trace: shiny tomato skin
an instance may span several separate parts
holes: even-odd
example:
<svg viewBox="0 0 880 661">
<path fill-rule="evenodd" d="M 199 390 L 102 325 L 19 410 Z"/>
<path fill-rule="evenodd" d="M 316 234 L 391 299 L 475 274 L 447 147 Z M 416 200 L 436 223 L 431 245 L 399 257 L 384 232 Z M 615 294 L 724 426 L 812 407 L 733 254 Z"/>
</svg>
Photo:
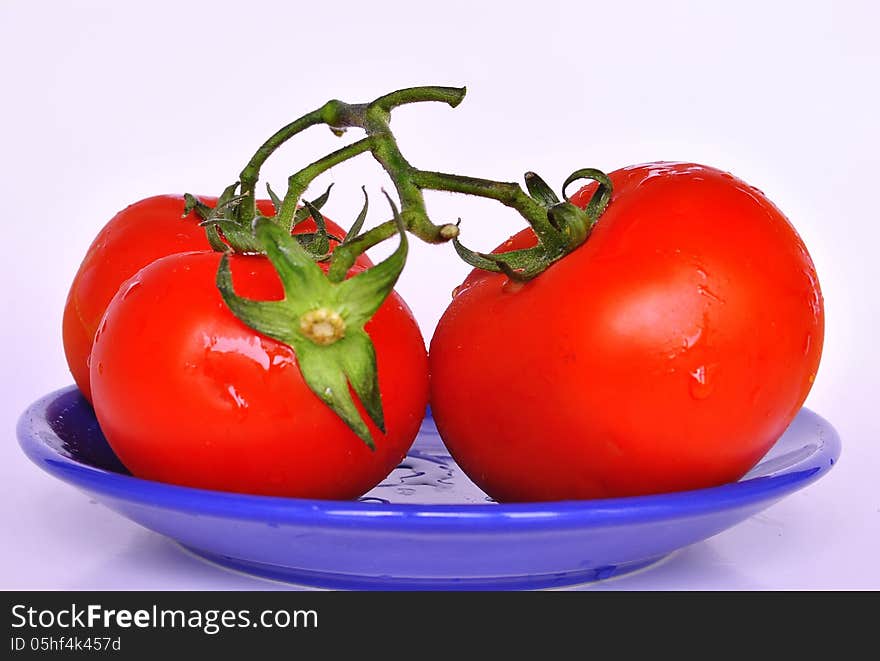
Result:
<svg viewBox="0 0 880 661">
<path fill-rule="evenodd" d="M 95 412 L 107 440 L 124 465 L 137 477 L 198 488 L 275 496 L 332 499 L 356 498 L 379 482 L 401 461 L 417 433 L 427 405 L 427 358 L 424 340 L 406 304 L 393 292 L 365 328 L 375 344 L 387 434 L 369 424 L 377 447 L 373 452 L 304 384 L 292 349 L 245 326 L 228 310 L 214 285 L 220 254 L 202 252 L 173 255 L 153 262 L 124 283 L 108 307 L 93 346 L 91 373 Z M 234 284 L 239 295 L 260 300 L 281 299 L 281 284 L 271 264 L 263 257 L 238 255 L 230 258 Z"/>
<path fill-rule="evenodd" d="M 457 462 L 486 493 L 501 501 L 537 501 L 632 496 L 710 487 L 739 479 L 770 449 L 802 406 L 818 370 L 824 335 L 823 302 L 814 266 L 801 239 L 787 219 L 760 191 L 720 170 L 689 163 L 651 163 L 613 172 L 613 199 L 586 242 L 528 284 L 513 283 L 502 275 L 476 270 L 467 277 L 437 326 L 430 348 L 431 406 L 440 434 Z M 503 251 L 535 244 L 534 234 L 527 229 L 496 249 Z M 594 187 L 590 185 L 571 198 L 584 207 Z"/>
<path fill-rule="evenodd" d="M 93 241 L 73 280 L 66 302 L 62 324 L 63 341 L 68 365 L 76 383 L 87 399 L 92 400 L 89 376 L 89 358 L 93 338 L 107 305 L 122 283 L 142 268 L 157 259 L 175 253 L 210 249 L 204 229 L 199 226 L 200 218 L 193 212 L 183 218 L 185 201 L 182 195 L 158 195 L 136 202 L 118 213 L 108 222 Z M 264 215 L 274 215 L 274 207 L 270 200 L 257 200 L 258 208 Z M 315 231 L 314 221 L 309 219 L 296 227 L 296 233 Z M 328 221 L 328 229 L 332 235 L 342 232 L 341 228 Z M 210 206 L 216 205 L 216 198 L 203 196 L 198 198 Z"/>
</svg>

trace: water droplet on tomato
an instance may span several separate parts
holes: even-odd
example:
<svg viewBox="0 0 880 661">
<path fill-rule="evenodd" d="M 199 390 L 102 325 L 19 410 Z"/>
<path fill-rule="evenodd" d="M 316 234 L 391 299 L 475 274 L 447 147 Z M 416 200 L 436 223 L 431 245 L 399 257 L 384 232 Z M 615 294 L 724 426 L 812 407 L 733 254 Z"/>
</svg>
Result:
<svg viewBox="0 0 880 661">
<path fill-rule="evenodd" d="M 233 385 L 227 385 L 227 391 L 232 398 L 238 408 L 242 409 L 246 409 L 249 405 L 247 401 L 240 395 Z"/>
<path fill-rule="evenodd" d="M 697 327 L 696 331 L 686 336 L 682 340 L 682 348 L 685 350 L 689 349 L 695 345 L 699 340 L 702 335 L 703 329 L 702 327 Z"/>
<path fill-rule="evenodd" d="M 694 399 L 701 400 L 705 399 L 710 396 L 714 388 L 714 384 L 710 381 L 709 369 L 705 365 L 701 365 L 690 373 L 691 379 L 689 386 L 689 392 Z"/>
<path fill-rule="evenodd" d="M 235 337 L 202 333 L 203 347 L 207 355 L 212 353 L 231 354 L 249 359 L 258 364 L 265 370 L 270 370 L 271 358 L 260 337 L 256 336 L 246 337 Z"/>
<path fill-rule="evenodd" d="M 454 299 L 459 293 L 461 288 L 459 285 L 452 290 L 451 297 Z"/>
<path fill-rule="evenodd" d="M 130 281 L 125 290 L 121 295 L 121 299 L 124 300 L 131 294 L 131 292 L 141 285 L 141 282 L 138 280 Z"/>
<path fill-rule="evenodd" d="M 819 285 L 814 273 L 808 269 L 804 269 L 804 273 L 810 282 L 810 286 L 806 296 L 808 305 L 809 305 L 813 314 L 814 318 L 818 319 L 822 313 L 822 298 Z"/>
<path fill-rule="evenodd" d="M 97 330 L 95 334 L 93 342 L 97 342 L 104 331 L 106 327 L 106 316 L 101 321 Z"/>
<path fill-rule="evenodd" d="M 525 283 L 520 281 L 514 280 L 507 278 L 502 285 L 501 288 L 503 292 L 511 294 L 515 293 L 519 291 L 524 287 Z"/>
<path fill-rule="evenodd" d="M 103 368 L 103 363 L 99 362 L 97 366 L 97 371 L 99 375 L 102 374 L 103 374 L 104 366 Z"/>
<path fill-rule="evenodd" d="M 803 350 L 803 354 L 806 356 L 809 353 L 811 346 L 812 341 L 810 333 L 809 335 L 808 333 L 805 339 Z"/>
<path fill-rule="evenodd" d="M 703 285 L 698 285 L 698 293 L 703 296 L 715 302 L 722 303 L 725 301 L 710 289 Z"/>
</svg>

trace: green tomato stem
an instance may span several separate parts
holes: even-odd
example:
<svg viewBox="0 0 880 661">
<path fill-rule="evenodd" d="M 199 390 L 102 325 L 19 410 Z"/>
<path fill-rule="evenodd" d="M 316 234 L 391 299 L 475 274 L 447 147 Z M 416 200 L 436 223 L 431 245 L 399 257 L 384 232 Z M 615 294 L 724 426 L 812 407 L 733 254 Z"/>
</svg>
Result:
<svg viewBox="0 0 880 661">
<path fill-rule="evenodd" d="M 416 170 L 412 172 L 412 178 L 415 184 L 424 189 L 454 192 L 492 199 L 516 210 L 539 232 L 549 226 L 546 211 L 540 204 L 526 194 L 518 184 L 510 182 L 500 182 L 473 177 L 437 172 Z"/>
<path fill-rule="evenodd" d="M 522 256 L 496 257 L 482 256 L 457 244 L 456 249 L 465 260 L 477 266 L 491 264 L 493 268 L 531 278 L 582 243 L 610 198 L 610 180 L 599 170 L 587 169 L 576 171 L 564 184 L 563 190 L 576 179 L 596 179 L 601 186 L 584 212 L 573 207 L 566 198 L 563 203 L 535 173 L 526 173 L 527 193 L 519 184 L 419 169 L 412 166 L 402 153 L 389 124 L 393 108 L 410 103 L 441 102 L 455 108 L 464 99 L 466 88 L 423 86 L 394 91 L 367 103 L 352 104 L 334 99 L 285 126 L 274 134 L 259 148 L 240 175 L 242 203 L 233 208 L 233 222 L 248 228 L 256 213 L 255 190 L 260 167 L 279 146 L 305 129 L 318 124 L 326 124 L 337 136 L 352 127 L 364 130 L 366 137 L 318 159 L 289 177 L 287 191 L 277 210 L 276 223 L 289 232 L 296 221 L 297 208 L 307 188 L 319 175 L 349 159 L 369 151 L 391 179 L 400 200 L 400 221 L 408 231 L 427 243 L 442 243 L 458 237 L 458 225 L 449 223 L 437 225 L 428 217 L 423 190 L 446 191 L 493 199 L 518 212 L 534 230 L 540 245 Z M 361 253 L 396 234 L 396 222 L 388 221 L 359 236 L 349 237 L 332 253 L 329 276 L 333 281 L 340 281 Z"/>
<path fill-rule="evenodd" d="M 281 206 L 277 213 L 276 220 L 281 226 L 289 230 L 292 228 L 293 220 L 299 201 L 311 182 L 319 175 L 337 165 L 358 155 L 371 150 L 373 141 L 368 137 L 346 146 L 321 158 L 295 173 L 288 178 L 288 189 Z"/>
<path fill-rule="evenodd" d="M 298 118 L 275 133 L 263 143 L 239 175 L 242 194 L 249 196 L 249 200 L 246 204 L 242 204 L 239 218 L 243 224 L 249 224 L 256 215 L 256 185 L 258 181 L 260 169 L 267 159 L 284 143 L 291 138 L 309 127 L 323 123 L 322 109 L 318 109 Z"/>
</svg>

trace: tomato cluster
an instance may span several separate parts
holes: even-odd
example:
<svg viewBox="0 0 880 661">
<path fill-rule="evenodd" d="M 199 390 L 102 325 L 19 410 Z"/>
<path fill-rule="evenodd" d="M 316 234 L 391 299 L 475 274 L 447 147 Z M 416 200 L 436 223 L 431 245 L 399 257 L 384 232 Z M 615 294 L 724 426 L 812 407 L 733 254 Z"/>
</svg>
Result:
<svg viewBox="0 0 880 661">
<path fill-rule="evenodd" d="M 64 345 L 69 365 L 79 387 L 92 402 L 103 432 L 122 462 L 138 477 L 195 487 L 269 495 L 321 498 L 353 498 L 370 489 L 401 461 L 419 429 L 427 401 L 427 360 L 424 340 L 408 307 L 395 293 L 388 297 L 366 328 L 376 348 L 382 392 L 397 391 L 385 399 L 386 433 L 373 428 L 376 448 L 373 452 L 304 385 L 292 348 L 247 327 L 225 306 L 214 283 L 220 255 L 211 251 L 195 214 L 184 215 L 184 197 L 168 195 L 145 199 L 118 213 L 97 236 L 74 280 L 64 313 Z M 245 296 L 267 301 L 282 297 L 279 277 L 266 257 L 243 255 L 230 259 L 235 287 Z M 309 218 L 295 226 L 296 233 L 314 232 L 315 222 Z M 365 255 L 357 260 L 351 273 L 361 272 L 372 264 Z M 274 211 L 270 201 L 259 201 L 259 210 L 270 216 Z M 339 236 L 345 232 L 327 220 L 328 233 Z"/>
<path fill-rule="evenodd" d="M 429 399 L 438 430 L 458 465 L 488 494 L 503 502 L 621 497 L 710 487 L 739 479 L 769 450 L 801 408 L 816 376 L 824 338 L 823 301 L 812 260 L 791 223 L 760 191 L 723 171 L 691 163 L 648 163 L 605 174 L 593 169 L 577 170 L 565 184 L 584 176 L 596 180 L 562 202 L 536 174 L 527 174 L 528 196 L 517 185 L 416 170 L 402 158 L 387 126 L 388 110 L 396 104 L 434 99 L 457 105 L 464 91 L 451 88 L 411 88 L 357 106 L 334 101 L 290 125 L 292 132 L 324 120 L 332 127 L 361 126 L 372 137 L 327 156 L 291 177 L 288 198 L 253 202 L 254 222 L 224 225 L 189 210 L 188 197 L 168 195 L 145 199 L 118 213 L 96 237 L 73 281 L 64 314 L 63 339 L 70 369 L 119 459 L 138 477 L 200 488 L 289 497 L 351 499 L 371 489 L 399 463 L 415 439 Z M 306 203 L 312 218 L 286 223 L 309 178 L 368 148 L 387 169 L 401 195 L 403 210 L 391 221 L 360 235 L 366 207 L 348 234 Z M 413 315 L 392 288 L 406 259 L 406 229 L 431 243 L 454 239 L 460 256 L 476 267 L 458 287 L 427 348 Z M 485 195 L 517 209 L 532 225 L 488 254 L 475 253 L 458 244 L 456 225 L 435 226 L 426 218 L 422 188 Z M 375 267 L 363 251 L 397 232 L 402 238 L 397 253 Z M 243 171 L 241 200 L 251 195 L 255 167 Z M 201 198 L 199 210 L 224 209 L 230 199 Z"/>
</svg>

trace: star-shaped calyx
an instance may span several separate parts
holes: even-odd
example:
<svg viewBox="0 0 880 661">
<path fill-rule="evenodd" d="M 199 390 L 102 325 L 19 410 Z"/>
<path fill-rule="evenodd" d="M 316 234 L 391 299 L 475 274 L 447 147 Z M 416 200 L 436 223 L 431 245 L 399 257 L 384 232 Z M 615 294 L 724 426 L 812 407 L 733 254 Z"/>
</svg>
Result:
<svg viewBox="0 0 880 661">
<path fill-rule="evenodd" d="M 217 274 L 217 286 L 225 303 L 240 320 L 256 331 L 286 344 L 295 352 L 301 373 L 309 388 L 338 415 L 369 447 L 374 448 L 374 441 L 351 396 L 349 385 L 358 397 L 371 420 L 384 433 L 385 427 L 374 345 L 363 328 L 391 292 L 405 264 L 408 248 L 406 233 L 397 208 L 389 198 L 398 228 L 400 244 L 393 254 L 375 266 L 340 281 L 331 280 L 298 240 L 269 218 L 257 217 L 253 225 L 254 240 L 274 266 L 281 280 L 285 296 L 280 301 L 260 301 L 241 297 L 234 292 L 228 257 L 223 255 Z"/>
</svg>

